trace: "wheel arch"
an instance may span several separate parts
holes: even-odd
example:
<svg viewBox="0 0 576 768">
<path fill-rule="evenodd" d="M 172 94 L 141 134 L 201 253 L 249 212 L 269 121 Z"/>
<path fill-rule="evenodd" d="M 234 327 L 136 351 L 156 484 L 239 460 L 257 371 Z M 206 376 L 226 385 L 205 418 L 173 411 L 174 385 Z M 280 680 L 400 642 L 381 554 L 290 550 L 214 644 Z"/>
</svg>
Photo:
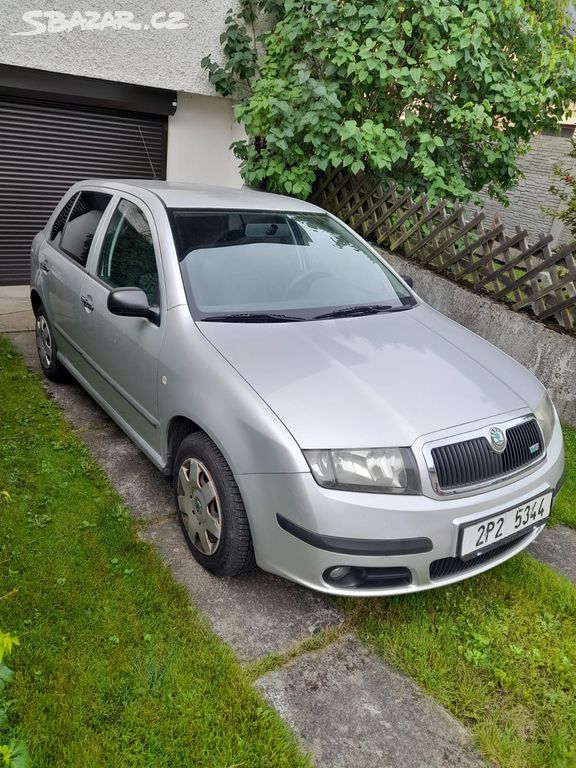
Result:
<svg viewBox="0 0 576 768">
<path fill-rule="evenodd" d="M 41 298 L 37 290 L 33 288 L 30 294 L 30 299 L 33 311 L 35 316 L 37 316 L 40 307 L 43 303 Z"/>
<path fill-rule="evenodd" d="M 179 446 L 187 436 L 196 432 L 202 432 L 208 434 L 199 425 L 187 417 L 178 415 L 171 418 L 166 431 L 166 461 L 164 473 L 169 476 L 173 475 L 175 461 Z M 210 439 L 213 438 L 209 435 Z"/>
<path fill-rule="evenodd" d="M 233 474 L 235 474 L 234 467 L 225 445 L 218 438 L 214 432 L 190 418 L 182 415 L 175 415 L 169 420 L 165 434 L 166 460 L 164 466 L 163 473 L 169 477 L 173 476 L 176 457 L 180 445 L 185 438 L 194 433 L 201 433 L 207 436 L 220 452 L 230 468 Z"/>
</svg>

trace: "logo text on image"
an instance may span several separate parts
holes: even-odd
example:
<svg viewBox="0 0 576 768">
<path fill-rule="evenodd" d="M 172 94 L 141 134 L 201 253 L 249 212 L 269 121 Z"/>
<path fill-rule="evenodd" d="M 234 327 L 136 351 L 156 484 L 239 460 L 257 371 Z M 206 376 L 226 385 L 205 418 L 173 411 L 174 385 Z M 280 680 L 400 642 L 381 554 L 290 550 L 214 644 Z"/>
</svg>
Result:
<svg viewBox="0 0 576 768">
<path fill-rule="evenodd" d="M 30 27 L 20 31 L 10 32 L 14 36 L 25 36 L 71 32 L 75 30 L 86 31 L 102 31 L 108 29 L 118 30 L 122 29 L 137 30 L 178 30 L 188 27 L 184 13 L 175 11 L 158 11 L 154 13 L 145 21 L 138 21 L 134 13 L 122 10 L 108 11 L 102 13 L 95 11 L 75 11 L 68 15 L 64 12 L 53 10 L 31 10 L 22 14 L 22 21 Z"/>
</svg>

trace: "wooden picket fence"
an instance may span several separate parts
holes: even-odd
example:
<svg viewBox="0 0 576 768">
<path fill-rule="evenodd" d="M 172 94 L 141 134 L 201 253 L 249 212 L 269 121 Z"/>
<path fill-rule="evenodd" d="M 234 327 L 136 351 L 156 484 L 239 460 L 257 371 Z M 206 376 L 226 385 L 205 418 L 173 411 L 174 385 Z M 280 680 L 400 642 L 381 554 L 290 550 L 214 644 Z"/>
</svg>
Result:
<svg viewBox="0 0 576 768">
<path fill-rule="evenodd" d="M 366 239 L 389 251 L 397 253 L 422 266 L 435 271 L 473 290 L 486 293 L 511 305 L 514 310 L 529 310 L 538 319 L 576 335 L 576 241 L 555 251 L 550 248 L 551 236 L 543 236 L 534 244 L 528 243 L 526 231 L 517 226 L 514 234 L 506 234 L 501 223 L 486 226 L 484 213 L 480 211 L 469 217 L 462 206 L 449 206 L 443 201 L 430 208 L 426 194 L 414 200 L 411 190 L 400 191 L 393 185 L 386 189 L 359 176 L 352 176 L 343 171 L 334 171 L 321 178 L 312 201 L 335 214 Z"/>
</svg>

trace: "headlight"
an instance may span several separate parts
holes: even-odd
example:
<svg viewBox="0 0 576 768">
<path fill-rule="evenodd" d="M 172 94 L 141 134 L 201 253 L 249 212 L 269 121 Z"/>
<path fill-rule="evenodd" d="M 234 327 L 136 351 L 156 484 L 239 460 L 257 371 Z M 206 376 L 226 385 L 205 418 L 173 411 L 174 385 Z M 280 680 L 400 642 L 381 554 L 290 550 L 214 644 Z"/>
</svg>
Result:
<svg viewBox="0 0 576 768">
<path fill-rule="evenodd" d="M 546 446 L 549 444 L 557 417 L 554 406 L 548 394 L 546 393 L 535 410 L 534 413 L 543 434 Z"/>
<path fill-rule="evenodd" d="M 342 490 L 382 493 L 420 494 L 421 490 L 418 469 L 412 451 L 408 448 L 383 448 L 378 449 L 324 450 L 305 450 L 304 454 L 317 483 L 323 487 Z"/>
</svg>

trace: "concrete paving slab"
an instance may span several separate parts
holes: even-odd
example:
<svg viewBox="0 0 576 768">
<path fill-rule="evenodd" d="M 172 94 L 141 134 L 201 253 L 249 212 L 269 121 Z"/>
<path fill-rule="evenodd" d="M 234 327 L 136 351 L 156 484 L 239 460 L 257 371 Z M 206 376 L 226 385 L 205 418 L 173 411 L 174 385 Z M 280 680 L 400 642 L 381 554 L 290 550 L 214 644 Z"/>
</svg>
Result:
<svg viewBox="0 0 576 768">
<path fill-rule="evenodd" d="M 545 528 L 535 542 L 530 546 L 528 551 L 540 561 L 552 567 L 576 584 L 576 530 L 563 525 Z"/>
<path fill-rule="evenodd" d="M 23 285 L 19 286 L 0 286 L 0 332 L 5 332 L 34 329 L 34 324 L 35 320 L 30 303 L 30 289 L 28 285 Z"/>
<path fill-rule="evenodd" d="M 12 313 L 0 313 L 0 332 L 29 331 L 35 329 L 35 320 L 33 312 L 30 310 L 21 311 Z"/>
<path fill-rule="evenodd" d="M 475 752 L 466 730 L 431 698 L 425 695 L 406 677 L 385 665 L 381 659 L 368 649 L 353 635 L 349 635 L 320 652 L 306 654 L 257 680 L 257 687 L 296 733 L 304 750 L 311 752 L 318 768 L 479 768 L 486 765 Z"/>
<path fill-rule="evenodd" d="M 49 395 L 63 411 L 65 417 L 71 424 L 76 432 L 83 437 L 94 431 L 110 428 L 114 423 L 93 399 L 86 392 L 78 383 L 71 379 L 64 383 L 56 384 L 47 380 L 43 376 L 43 384 Z"/>
<path fill-rule="evenodd" d="M 0 315 L 7 313 L 17 312 L 23 310 L 29 310 L 31 306 L 30 303 L 30 285 L 19 285 L 17 286 L 0 286 Z"/>
<path fill-rule="evenodd" d="M 293 645 L 326 627 L 340 624 L 343 620 L 341 614 L 319 595 L 290 582 L 258 570 L 238 578 L 213 577 L 196 563 L 186 545 L 176 520 L 172 519 L 150 525 L 142 531 L 142 537 L 156 546 L 163 560 L 170 568 L 175 577 L 186 587 L 193 601 L 208 619 L 218 635 L 228 643 L 242 661 L 253 661 L 270 653 L 286 651 Z"/>
<path fill-rule="evenodd" d="M 103 469 L 116 490 L 135 516 L 144 519 L 156 518 L 160 516 L 169 516 L 174 514 L 171 481 L 152 465 L 146 457 L 119 428 L 110 422 L 106 428 L 84 430 L 81 436 L 89 451 Z M 73 411 L 68 403 L 65 411 L 71 423 L 75 424 Z"/>
</svg>

